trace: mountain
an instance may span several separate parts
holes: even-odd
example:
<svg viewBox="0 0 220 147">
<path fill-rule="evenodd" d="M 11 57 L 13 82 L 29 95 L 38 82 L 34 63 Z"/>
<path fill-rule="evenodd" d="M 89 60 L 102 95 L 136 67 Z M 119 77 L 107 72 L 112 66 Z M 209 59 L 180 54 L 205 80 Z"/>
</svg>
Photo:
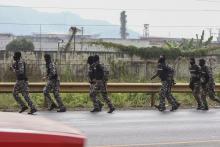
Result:
<svg viewBox="0 0 220 147">
<path fill-rule="evenodd" d="M 0 7 L 0 33 L 10 33 L 18 35 L 28 35 L 34 33 L 68 33 L 68 30 L 69 26 L 67 25 L 62 25 L 61 24 L 78 25 L 95 25 L 93 26 L 84 26 L 85 34 L 95 35 L 101 35 L 98 37 L 107 38 L 120 38 L 120 26 L 96 26 L 99 25 L 113 25 L 107 21 L 97 20 L 85 19 L 81 17 L 80 16 L 80 15 L 69 12 L 51 13 L 45 12 L 41 12 L 31 8 L 21 7 Z M 129 38 L 136 38 L 140 36 L 137 32 L 136 32 L 129 29 L 128 28 Z M 61 25 L 57 25 L 41 25 L 41 28 L 39 24 L 59 24 Z M 35 25 L 24 25 L 26 24 L 37 24 Z M 15 23 L 13 24 L 8 24 L 9 23 Z"/>
</svg>

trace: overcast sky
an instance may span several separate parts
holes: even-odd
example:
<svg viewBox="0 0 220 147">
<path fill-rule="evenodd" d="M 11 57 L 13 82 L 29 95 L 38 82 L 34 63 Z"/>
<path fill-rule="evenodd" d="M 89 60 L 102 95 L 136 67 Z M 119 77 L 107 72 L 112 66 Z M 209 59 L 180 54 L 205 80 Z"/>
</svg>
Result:
<svg viewBox="0 0 220 147">
<path fill-rule="evenodd" d="M 206 29 L 208 37 L 208 27 L 203 28 L 201 27 L 191 28 L 181 27 L 183 28 L 175 27 L 172 28 L 168 27 L 160 27 L 158 28 L 154 26 L 213 26 L 212 28 L 214 33 L 218 33 L 218 28 L 220 28 L 220 5 L 220 1 L 216 0 L 9 0 L 1 0 L 0 5 L 26 6 L 37 7 L 52 7 L 75 8 L 97 8 L 116 9 L 116 10 L 112 10 L 78 9 L 77 10 L 71 9 L 64 9 L 34 8 L 40 11 L 45 11 L 53 13 L 53 12 L 68 11 L 79 14 L 81 17 L 91 19 L 105 20 L 110 22 L 113 24 L 120 24 L 119 15 L 121 10 L 117 10 L 117 9 L 127 9 L 128 21 L 128 27 L 133 29 L 141 34 L 143 29 L 143 24 L 150 24 L 150 35 L 155 36 L 178 37 L 191 37 L 197 33 L 201 34 L 202 29 Z M 132 9 L 146 9 L 144 10 L 130 10 Z M 219 27 L 213 27 L 218 25 Z M 137 25 L 139 26 L 132 26 Z"/>
</svg>

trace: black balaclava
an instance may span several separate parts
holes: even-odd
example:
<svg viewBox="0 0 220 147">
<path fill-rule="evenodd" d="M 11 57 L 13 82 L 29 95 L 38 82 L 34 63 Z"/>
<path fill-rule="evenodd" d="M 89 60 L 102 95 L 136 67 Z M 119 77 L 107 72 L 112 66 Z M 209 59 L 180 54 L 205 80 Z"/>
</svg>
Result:
<svg viewBox="0 0 220 147">
<path fill-rule="evenodd" d="M 160 57 L 158 61 L 158 63 L 160 63 L 164 64 L 166 59 L 164 55 L 160 55 Z"/>
<path fill-rule="evenodd" d="M 99 62 L 99 57 L 100 56 L 96 55 L 94 57 L 94 62 L 97 62 L 95 63 Z"/>
<path fill-rule="evenodd" d="M 87 64 L 92 65 L 94 62 L 94 56 L 89 56 L 87 60 Z"/>
<path fill-rule="evenodd" d="M 195 60 L 196 59 L 192 57 L 191 59 L 190 57 L 190 64 L 193 65 L 196 63 Z"/>
<path fill-rule="evenodd" d="M 45 54 L 44 57 L 45 61 L 47 64 L 51 62 L 51 56 L 49 54 Z"/>
<path fill-rule="evenodd" d="M 16 62 L 17 61 L 20 60 L 21 56 L 21 52 L 15 52 L 13 58 Z"/>
<path fill-rule="evenodd" d="M 206 62 L 205 59 L 200 59 L 199 62 L 199 64 L 201 67 L 205 66 Z"/>
</svg>

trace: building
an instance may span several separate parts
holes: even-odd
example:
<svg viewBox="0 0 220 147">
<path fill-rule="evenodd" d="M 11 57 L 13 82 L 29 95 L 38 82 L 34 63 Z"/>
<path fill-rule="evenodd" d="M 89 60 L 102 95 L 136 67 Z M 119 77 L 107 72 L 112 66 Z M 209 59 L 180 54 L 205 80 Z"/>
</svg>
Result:
<svg viewBox="0 0 220 147">
<path fill-rule="evenodd" d="M 98 36 L 94 35 L 76 35 L 75 42 L 73 40 L 71 43 L 70 49 L 67 51 L 91 51 L 98 52 L 96 51 L 106 52 L 111 51 L 109 52 L 114 52 L 114 49 L 107 49 L 101 46 L 97 46 L 89 44 L 89 42 L 101 41 L 106 42 L 110 42 L 127 46 L 144 47 L 158 46 L 159 47 L 164 46 L 166 41 L 177 42 L 182 42 L 184 38 L 175 38 L 155 37 L 142 37 L 139 39 L 128 39 L 108 38 L 98 38 Z M 70 34 L 35 34 L 23 36 L 15 36 L 11 34 L 0 34 L 0 50 L 5 50 L 8 43 L 14 39 L 19 38 L 25 38 L 33 42 L 35 49 L 35 51 L 59 51 L 63 49 L 69 40 L 70 36 Z M 214 46 L 219 46 L 220 40 L 220 31 L 219 33 L 218 42 L 212 42 L 213 47 Z"/>
<path fill-rule="evenodd" d="M 5 34 L 1 33 L 0 36 L 0 50 L 5 50 L 8 43 L 12 41 L 15 37 L 15 36 L 11 34 L 6 34 L 8 33 Z"/>
</svg>

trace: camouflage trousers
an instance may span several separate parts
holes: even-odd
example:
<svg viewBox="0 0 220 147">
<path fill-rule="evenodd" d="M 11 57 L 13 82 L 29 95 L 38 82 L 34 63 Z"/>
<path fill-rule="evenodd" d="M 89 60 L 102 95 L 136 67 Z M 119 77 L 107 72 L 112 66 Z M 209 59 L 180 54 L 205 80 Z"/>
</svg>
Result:
<svg viewBox="0 0 220 147">
<path fill-rule="evenodd" d="M 94 82 L 93 84 L 92 82 L 90 85 L 90 97 L 93 103 L 94 108 L 100 108 L 101 106 L 102 105 L 103 105 L 101 101 L 95 96 L 94 97 L 96 98 L 93 98 L 92 94 L 94 90 L 95 86 Z"/>
<path fill-rule="evenodd" d="M 29 94 L 29 90 L 28 81 L 24 80 L 17 80 L 15 85 L 14 86 L 13 92 L 13 96 L 17 102 L 20 106 L 21 108 L 26 107 L 26 105 L 23 100 L 19 97 L 19 93 L 21 93 L 28 105 L 31 109 L 34 109 L 35 107 L 33 103 L 30 98 Z"/>
<path fill-rule="evenodd" d="M 94 106 L 94 108 L 98 108 L 100 107 L 100 103 L 101 103 L 97 98 L 98 93 L 101 93 L 102 97 L 107 104 L 109 108 L 113 108 L 113 105 L 109 97 L 108 98 L 106 83 L 102 81 L 98 81 L 94 84 L 91 84 L 90 87 L 90 96 Z"/>
<path fill-rule="evenodd" d="M 201 99 L 205 107 L 208 107 L 208 104 L 206 99 L 207 95 L 208 95 L 210 99 L 219 103 L 220 103 L 220 99 L 217 95 L 216 97 L 215 90 L 215 83 L 213 82 L 208 82 L 207 84 L 202 86 L 201 97 Z"/>
<path fill-rule="evenodd" d="M 172 81 L 170 80 L 166 80 L 168 81 L 162 81 L 162 84 L 161 89 L 159 94 L 160 98 L 160 102 L 159 106 L 161 107 L 165 107 L 165 99 L 167 99 L 167 100 L 172 106 L 176 106 L 177 105 L 177 101 L 176 100 L 171 93 Z"/>
<path fill-rule="evenodd" d="M 194 97 L 197 102 L 198 106 L 202 106 L 202 102 L 200 92 L 201 88 L 201 84 L 199 83 L 193 83 L 193 88 L 192 93 Z"/>
<path fill-rule="evenodd" d="M 51 97 L 50 94 L 50 92 L 52 92 L 57 103 L 59 107 L 60 108 L 64 108 L 64 105 L 61 98 L 59 93 L 60 89 L 60 81 L 58 80 L 48 80 L 47 84 L 46 85 L 43 90 L 44 96 L 46 101 L 48 105 L 48 108 L 51 107 L 52 104 L 56 104 L 55 103 Z"/>
</svg>

